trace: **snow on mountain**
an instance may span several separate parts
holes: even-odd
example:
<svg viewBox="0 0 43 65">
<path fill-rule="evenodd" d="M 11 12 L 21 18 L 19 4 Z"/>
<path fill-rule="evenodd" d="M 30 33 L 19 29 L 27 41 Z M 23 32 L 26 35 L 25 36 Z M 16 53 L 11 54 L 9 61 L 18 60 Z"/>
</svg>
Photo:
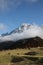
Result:
<svg viewBox="0 0 43 65">
<path fill-rule="evenodd" d="M 23 32 L 23 31 L 28 29 L 30 25 L 28 24 L 23 23 L 22 25 L 11 32 L 10 33 L 10 34 L 15 33 L 19 33 Z"/>
<path fill-rule="evenodd" d="M 35 24 L 32 25 L 24 23 L 23 25 L 22 23 L 22 25 L 11 32 L 9 34 L 8 32 L 6 36 L 6 34 L 0 36 L 0 42 L 7 41 L 16 41 L 22 39 L 29 38 L 33 37 L 38 36 L 42 38 L 43 38 L 43 27 L 42 26 L 34 25 Z"/>
</svg>

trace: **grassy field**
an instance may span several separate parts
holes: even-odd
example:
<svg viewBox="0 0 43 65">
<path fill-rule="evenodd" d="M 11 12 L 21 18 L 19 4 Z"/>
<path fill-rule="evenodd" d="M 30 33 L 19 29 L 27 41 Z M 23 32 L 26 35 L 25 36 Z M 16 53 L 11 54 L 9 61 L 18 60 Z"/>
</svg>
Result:
<svg viewBox="0 0 43 65">
<path fill-rule="evenodd" d="M 35 48 L 25 49 L 21 49 L 9 50 L 3 51 L 5 50 L 1 51 L 0 52 L 0 65 L 43 65 L 43 48 L 37 47 L 39 48 Z M 34 51 L 35 53 L 36 54 L 33 53 Z M 28 53 L 28 55 L 25 54 Z M 31 53 L 30 54 L 30 52 L 31 52 Z"/>
</svg>

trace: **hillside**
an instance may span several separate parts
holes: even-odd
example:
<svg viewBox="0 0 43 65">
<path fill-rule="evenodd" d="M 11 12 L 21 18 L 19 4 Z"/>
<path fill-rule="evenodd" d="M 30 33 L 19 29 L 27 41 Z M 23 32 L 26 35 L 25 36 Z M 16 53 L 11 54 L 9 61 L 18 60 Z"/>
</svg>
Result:
<svg viewBox="0 0 43 65">
<path fill-rule="evenodd" d="M 23 39 L 19 40 L 14 42 L 15 41 L 12 41 L 0 42 L 0 50 L 5 50 L 12 49 L 21 48 L 25 48 L 36 47 L 40 47 L 38 46 L 43 47 L 43 39 L 42 39 L 39 37 L 32 37 L 34 38 Z"/>
</svg>

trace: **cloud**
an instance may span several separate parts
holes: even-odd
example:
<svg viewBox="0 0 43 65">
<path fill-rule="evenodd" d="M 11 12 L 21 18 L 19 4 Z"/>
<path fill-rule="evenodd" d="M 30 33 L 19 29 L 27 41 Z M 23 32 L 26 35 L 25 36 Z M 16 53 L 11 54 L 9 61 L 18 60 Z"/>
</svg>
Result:
<svg viewBox="0 0 43 65">
<path fill-rule="evenodd" d="M 2 23 L 0 23 L 0 32 L 1 30 L 4 31 L 8 28 Z"/>
<path fill-rule="evenodd" d="M 21 0 L 0 0 L 0 9 L 3 10 L 8 10 L 13 7 L 17 7 L 19 4 L 20 6 Z"/>
<path fill-rule="evenodd" d="M 25 3 L 29 2 L 28 3 L 31 2 L 37 2 L 39 0 L 0 0 L 0 10 L 9 10 L 9 9 L 18 7 L 20 5 L 24 2 L 27 2 Z"/>
<path fill-rule="evenodd" d="M 22 30 L 24 31 L 20 33 L 16 32 L 18 33 L 13 33 L 10 35 L 2 37 L 1 35 L 0 39 L 0 42 L 5 41 L 16 41 L 21 39 L 34 37 L 38 36 L 42 38 L 43 38 L 43 26 L 33 25 L 29 25 L 29 28 L 25 30 Z"/>
</svg>

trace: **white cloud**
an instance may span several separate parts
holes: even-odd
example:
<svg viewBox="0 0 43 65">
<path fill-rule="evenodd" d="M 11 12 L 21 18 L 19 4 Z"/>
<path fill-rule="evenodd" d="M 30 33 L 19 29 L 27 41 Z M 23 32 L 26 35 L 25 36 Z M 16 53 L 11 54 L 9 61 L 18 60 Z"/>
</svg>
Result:
<svg viewBox="0 0 43 65">
<path fill-rule="evenodd" d="M 16 7 L 17 7 L 21 4 L 23 3 L 21 2 L 27 2 L 25 3 L 30 2 L 37 2 L 39 0 L 0 0 L 0 10 L 8 10 L 13 7 L 13 8 Z"/>
<path fill-rule="evenodd" d="M 29 30 L 23 30 L 23 32 L 19 33 L 13 33 L 10 35 L 2 37 L 0 37 L 0 42 L 3 41 L 7 41 L 5 40 L 10 41 L 16 41 L 21 39 L 34 37 L 38 36 L 42 38 L 43 38 L 43 27 L 41 26 L 36 25 L 32 25 L 27 29 Z"/>
<path fill-rule="evenodd" d="M 0 23 L 0 30 L 5 31 L 7 27 L 2 23 Z"/>
<path fill-rule="evenodd" d="M 21 0 L 0 0 L 0 9 L 3 10 L 8 10 L 13 7 L 17 7 L 19 4 L 20 6 Z"/>
</svg>

